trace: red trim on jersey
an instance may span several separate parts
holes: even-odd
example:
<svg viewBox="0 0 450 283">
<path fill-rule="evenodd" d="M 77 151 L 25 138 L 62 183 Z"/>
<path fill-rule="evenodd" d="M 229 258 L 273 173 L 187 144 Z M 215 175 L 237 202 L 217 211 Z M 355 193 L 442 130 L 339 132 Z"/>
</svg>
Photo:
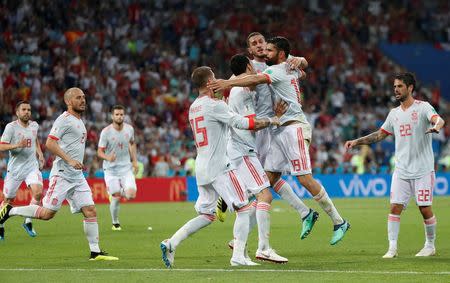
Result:
<svg viewBox="0 0 450 283">
<path fill-rule="evenodd" d="M 99 149 L 104 150 L 107 148 L 105 147 L 99 147 Z"/>
<path fill-rule="evenodd" d="M 262 74 L 268 79 L 268 82 L 269 80 L 268 84 L 272 84 L 272 83 L 271 79 L 269 75 L 265 73 Z"/>
<path fill-rule="evenodd" d="M 0 142 L 0 144 L 11 144 L 8 142 Z"/>
<path fill-rule="evenodd" d="M 249 130 L 253 130 L 255 126 L 255 124 L 254 117 L 248 117 L 249 122 L 249 126 L 248 128 Z"/>
<path fill-rule="evenodd" d="M 49 138 L 57 141 L 60 139 L 57 137 L 52 135 L 48 135 Z"/>
<path fill-rule="evenodd" d="M 389 135 L 391 135 L 393 134 L 388 131 L 382 128 L 380 128 L 381 131 Z"/>
</svg>

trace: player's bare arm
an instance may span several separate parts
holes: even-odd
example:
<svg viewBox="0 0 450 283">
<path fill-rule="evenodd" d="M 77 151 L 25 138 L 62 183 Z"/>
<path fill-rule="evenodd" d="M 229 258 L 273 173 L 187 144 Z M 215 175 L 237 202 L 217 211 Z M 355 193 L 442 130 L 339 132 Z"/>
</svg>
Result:
<svg viewBox="0 0 450 283">
<path fill-rule="evenodd" d="M 51 138 L 47 138 L 46 144 L 46 148 L 48 148 L 51 153 L 61 158 L 62 159 L 75 169 L 79 170 L 83 169 L 83 164 L 80 162 L 76 160 L 71 158 L 62 150 L 57 141 Z"/>
<path fill-rule="evenodd" d="M 39 168 L 42 169 L 45 163 L 45 161 L 42 150 L 40 144 L 40 142 L 38 138 L 36 138 L 36 153 L 38 158 L 39 164 Z"/>
<path fill-rule="evenodd" d="M 105 153 L 104 148 L 99 147 L 97 151 L 97 156 L 102 159 L 110 162 L 114 162 L 116 160 L 116 156 L 114 152 L 108 155 Z"/>
<path fill-rule="evenodd" d="M 132 164 L 133 170 L 135 174 L 138 172 L 137 152 L 137 146 L 135 142 L 131 141 L 129 145 L 129 150 Z"/>
<path fill-rule="evenodd" d="M 306 59 L 303 57 L 291 57 L 287 59 L 286 62 L 289 66 L 291 70 L 298 69 L 302 70 L 308 67 L 308 63 Z"/>
<path fill-rule="evenodd" d="M 255 74 L 251 75 L 248 75 L 227 80 L 223 80 L 221 79 L 210 81 L 206 86 L 214 91 L 219 91 L 231 88 L 236 86 L 247 87 L 255 86 L 259 84 L 270 83 L 270 79 L 266 75 L 259 74 Z"/>
<path fill-rule="evenodd" d="M 425 134 L 434 133 L 439 133 L 440 129 L 444 126 L 445 122 L 440 116 L 434 116 L 432 119 L 431 123 L 435 125 L 434 126 L 428 129 L 425 133 Z"/>
<path fill-rule="evenodd" d="M 346 149 L 350 149 L 357 146 L 363 145 L 367 145 L 378 142 L 384 139 L 389 135 L 380 129 L 379 130 L 368 135 L 354 140 L 346 141 L 345 146 Z"/>
<path fill-rule="evenodd" d="M 0 143 L 0 151 L 6 151 L 15 149 L 19 148 L 23 148 L 27 146 L 27 141 L 26 139 L 22 139 L 21 141 L 15 144 Z"/>
</svg>

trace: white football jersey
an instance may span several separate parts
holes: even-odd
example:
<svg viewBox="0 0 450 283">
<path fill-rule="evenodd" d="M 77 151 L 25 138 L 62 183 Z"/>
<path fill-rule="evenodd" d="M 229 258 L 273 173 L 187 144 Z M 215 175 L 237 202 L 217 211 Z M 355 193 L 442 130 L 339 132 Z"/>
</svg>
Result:
<svg viewBox="0 0 450 283">
<path fill-rule="evenodd" d="M 399 106 L 390 111 L 384 123 L 381 127 L 382 131 L 395 137 L 395 158 L 396 156 L 395 170 L 399 177 L 405 179 L 414 179 L 419 178 L 434 171 L 434 157 L 432 147 L 432 134 L 424 134 L 431 126 L 431 120 L 433 116 L 438 115 L 432 106 L 427 102 L 416 100 L 408 109 L 404 110 Z"/>
<path fill-rule="evenodd" d="M 270 80 L 270 84 L 269 86 L 273 91 L 277 100 L 281 99 L 289 104 L 288 109 L 284 115 L 280 119 L 280 123 L 282 124 L 289 121 L 298 121 L 302 123 L 308 123 L 302 109 L 301 102 L 301 94 L 299 86 L 299 78 L 301 77 L 301 73 L 297 70 L 291 70 L 285 61 L 279 64 L 270 66 L 263 72 Z"/>
<path fill-rule="evenodd" d="M 27 147 L 9 150 L 9 158 L 7 168 L 7 174 L 18 180 L 24 179 L 32 170 L 39 170 L 39 166 L 36 153 L 36 142 L 39 125 L 33 121 L 29 121 L 28 127 L 23 127 L 18 120 L 16 120 L 7 124 L 1 138 L 0 142 L 7 144 L 16 144 L 25 138 L 27 142 Z"/>
<path fill-rule="evenodd" d="M 198 185 L 205 185 L 213 182 L 215 178 L 229 170 L 233 169 L 227 152 L 227 145 L 229 134 L 229 126 L 244 129 L 253 128 L 252 122 L 252 118 L 243 117 L 231 111 L 228 106 L 224 101 L 211 98 L 207 96 L 203 96 L 196 99 L 189 108 L 189 120 L 193 133 L 197 150 L 197 155 L 195 163 L 196 167 L 196 177 Z"/>
<path fill-rule="evenodd" d="M 66 111 L 59 116 L 55 121 L 49 134 L 49 138 L 56 140 L 63 151 L 71 158 L 83 163 L 87 133 L 85 126 L 83 121 Z M 56 155 L 55 161 L 54 159 L 50 174 L 50 178 L 54 176 L 59 176 L 66 179 L 72 179 L 76 180 L 85 178 L 84 177 L 82 170 L 76 170 L 62 159 Z"/>
<path fill-rule="evenodd" d="M 103 148 L 106 154 L 108 155 L 114 152 L 116 156 L 116 160 L 114 162 L 110 162 L 106 160 L 103 160 L 103 168 L 105 173 L 114 175 L 115 176 L 120 176 L 132 170 L 131 158 L 130 156 L 129 145 L 134 142 L 134 130 L 132 126 L 126 123 L 123 123 L 123 128 L 119 131 L 114 128 L 112 124 L 104 128 L 101 132 L 99 142 L 99 148 Z"/>
<path fill-rule="evenodd" d="M 230 137 L 227 149 L 229 157 L 233 160 L 240 157 L 249 155 L 256 156 L 256 139 L 255 134 L 253 131 L 237 129 L 238 128 L 230 128 Z M 233 87 L 230 92 L 228 103 L 229 108 L 234 112 L 242 116 L 249 117 L 255 117 L 254 100 L 255 92 L 243 87 Z"/>
<path fill-rule="evenodd" d="M 268 84 L 260 84 L 256 86 L 255 107 L 256 118 L 269 118 L 275 116 L 273 109 L 273 99 L 274 101 L 273 93 L 270 88 Z M 255 71 L 259 74 L 265 71 L 268 66 L 265 62 L 259 62 L 253 59 L 251 62 Z"/>
</svg>

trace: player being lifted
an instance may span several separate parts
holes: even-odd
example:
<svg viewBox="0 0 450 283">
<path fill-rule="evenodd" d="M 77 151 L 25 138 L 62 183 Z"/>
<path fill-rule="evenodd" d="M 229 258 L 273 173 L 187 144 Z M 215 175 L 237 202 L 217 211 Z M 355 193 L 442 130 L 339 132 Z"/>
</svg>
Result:
<svg viewBox="0 0 450 283">
<path fill-rule="evenodd" d="M 13 208 L 10 204 L 3 206 L 0 211 L 0 224 L 2 224 L 11 216 L 19 215 L 24 217 L 28 217 L 45 220 L 53 218 L 61 207 L 64 200 L 68 201 L 72 213 L 77 213 L 81 212 L 84 216 L 83 224 L 85 235 L 88 241 L 91 253 L 90 260 L 118 260 L 117 257 L 108 256 L 105 252 L 100 250 L 99 245 L 99 235 L 96 210 L 91 190 L 83 174 L 83 162 L 87 132 L 84 123 L 80 117 L 85 110 L 86 106 L 85 96 L 82 90 L 78 88 L 70 88 L 64 94 L 64 101 L 68 109 L 57 118 L 54 123 L 46 142 L 46 146 L 49 151 L 56 155 L 50 174 L 50 186 L 44 198 L 42 207 L 34 204 L 28 206 L 16 207 Z"/>
<path fill-rule="evenodd" d="M 7 167 L 7 173 L 3 189 L 4 199 L 2 206 L 10 203 L 14 201 L 18 189 L 24 180 L 29 189 L 31 189 L 32 197 L 30 204 L 39 205 L 42 195 L 42 175 L 39 169 L 44 165 L 44 160 L 37 135 L 39 126 L 35 121 L 31 121 L 31 107 L 28 101 L 20 101 L 16 106 L 16 114 L 18 119 L 7 124 L 0 141 L 0 151 L 9 151 L 9 159 Z M 31 218 L 26 217 L 23 226 L 27 233 L 33 238 L 37 235 L 32 226 Z M 0 240 L 4 240 L 4 229 L 3 224 L 0 224 Z"/>
<path fill-rule="evenodd" d="M 263 84 L 269 84 L 275 95 L 276 99 L 286 101 L 290 107 L 280 119 L 281 127 L 273 131 L 270 142 L 270 149 L 264 163 L 264 168 L 272 184 L 278 185 L 282 173 L 287 172 L 298 177 L 299 182 L 309 191 L 321 207 L 330 217 L 334 225 L 332 237 L 329 244 L 334 245 L 340 241 L 350 227 L 349 223 L 341 217 L 323 186 L 314 179 L 311 172 L 311 164 L 309 154 L 309 145 L 311 141 L 311 128 L 301 108 L 301 94 L 299 89 L 298 80 L 303 74 L 297 70 L 291 70 L 286 62 L 290 52 L 290 45 L 288 39 L 281 37 L 274 37 L 267 41 L 266 52 L 266 61 L 269 66 L 262 74 L 248 75 L 241 78 L 235 78 L 227 80 L 215 80 L 207 86 L 213 89 L 221 90 L 236 86 L 248 87 Z"/>
<path fill-rule="evenodd" d="M 395 139 L 395 168 L 392 178 L 390 200 L 390 213 L 388 217 L 388 230 L 389 248 L 383 258 L 393 258 L 397 256 L 397 243 L 400 226 L 400 216 L 413 195 L 424 220 L 425 238 L 425 244 L 422 250 L 418 252 L 415 256 L 430 256 L 435 255 L 436 221 L 432 208 L 433 189 L 435 180 L 434 163 L 434 156 L 432 148 L 432 133 L 438 133 L 445 123 L 428 102 L 420 101 L 413 98 L 412 94 L 415 89 L 415 77 L 410 73 L 404 73 L 394 76 L 394 95 L 400 106 L 390 110 L 386 120 L 379 130 L 366 136 L 345 142 L 345 148 L 350 149 L 356 146 L 371 144 L 382 140 L 392 134 Z"/>
<path fill-rule="evenodd" d="M 112 123 L 101 131 L 97 153 L 98 157 L 104 160 L 103 167 L 105 174 L 105 181 L 108 192 L 110 196 L 110 211 L 112 219 L 112 231 L 119 231 L 122 229 L 118 218 L 119 210 L 119 204 L 121 196 L 125 197 L 128 200 L 135 199 L 137 188 L 135 178 L 132 171 L 137 172 L 138 167 L 137 160 L 136 145 L 134 141 L 134 130 L 132 126 L 124 122 L 125 109 L 122 105 L 117 105 L 112 108 Z"/>
<path fill-rule="evenodd" d="M 215 211 L 217 199 L 220 195 L 226 202 L 230 208 L 234 209 L 237 213 L 233 231 L 235 240 L 233 254 L 230 262 L 232 266 L 243 265 L 257 265 L 243 255 L 249 231 L 249 207 L 247 195 L 242 182 L 231 164 L 226 151 L 229 126 L 242 129 L 257 130 L 273 124 L 279 124 L 276 117 L 268 119 L 256 119 L 252 117 L 244 117 L 232 112 L 224 101 L 213 98 L 214 94 L 207 86 L 207 82 L 215 79 L 214 74 L 209 67 L 203 66 L 195 69 L 192 74 L 192 82 L 199 92 L 199 96 L 191 105 L 189 111 L 189 119 L 197 148 L 196 169 L 196 177 L 199 195 L 195 205 L 195 209 L 199 215 L 186 223 L 169 239 L 162 241 L 160 245 L 163 261 L 168 268 L 173 267 L 175 251 L 178 245 L 190 235 L 207 226 L 215 220 Z"/>
</svg>

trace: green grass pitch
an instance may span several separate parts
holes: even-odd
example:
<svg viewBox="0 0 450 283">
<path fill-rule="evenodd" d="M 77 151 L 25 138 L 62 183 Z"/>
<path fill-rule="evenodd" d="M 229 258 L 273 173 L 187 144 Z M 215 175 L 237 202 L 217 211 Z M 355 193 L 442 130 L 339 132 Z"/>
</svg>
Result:
<svg viewBox="0 0 450 283">
<path fill-rule="evenodd" d="M 352 228 L 341 243 L 334 247 L 329 245 L 332 227 L 330 218 L 311 200 L 305 202 L 320 212 L 320 218 L 310 236 L 304 240 L 299 239 L 300 225 L 297 213 L 280 200 L 273 203 L 271 217 L 271 245 L 282 255 L 289 259 L 289 263 L 284 265 L 263 263 L 259 266 L 233 268 L 228 265 L 231 253 L 226 244 L 232 237 L 233 214 L 229 214 L 225 223 L 216 222 L 184 241 L 177 249 L 174 270 L 166 270 L 161 260 L 159 242 L 171 235 L 188 220 L 196 215 L 192 203 L 165 203 L 125 204 L 121 206 L 120 217 L 123 231 L 112 232 L 108 205 L 97 205 L 100 231 L 100 243 L 102 248 L 121 259 L 116 262 L 88 262 L 88 245 L 83 232 L 81 215 L 70 215 L 68 207 L 64 206 L 54 219 L 48 222 L 34 221 L 39 236 L 31 239 L 21 227 L 22 219 L 16 216 L 6 223 L 6 239 L 0 245 L 0 282 L 163 282 L 266 282 L 270 281 L 285 282 L 450 282 L 450 197 L 435 197 L 434 210 L 438 220 L 437 237 L 437 256 L 428 258 L 415 258 L 415 254 L 422 248 L 424 240 L 423 224 L 418 210 L 412 202 L 402 216 L 399 243 L 399 257 L 390 261 L 380 257 L 387 251 L 387 233 L 386 222 L 388 211 L 388 198 L 360 199 L 334 199 L 335 203 L 343 216 L 350 221 Z M 253 230 L 249 239 L 250 256 L 254 257 L 257 241 L 257 231 Z M 154 230 L 148 231 L 150 225 Z"/>
</svg>

